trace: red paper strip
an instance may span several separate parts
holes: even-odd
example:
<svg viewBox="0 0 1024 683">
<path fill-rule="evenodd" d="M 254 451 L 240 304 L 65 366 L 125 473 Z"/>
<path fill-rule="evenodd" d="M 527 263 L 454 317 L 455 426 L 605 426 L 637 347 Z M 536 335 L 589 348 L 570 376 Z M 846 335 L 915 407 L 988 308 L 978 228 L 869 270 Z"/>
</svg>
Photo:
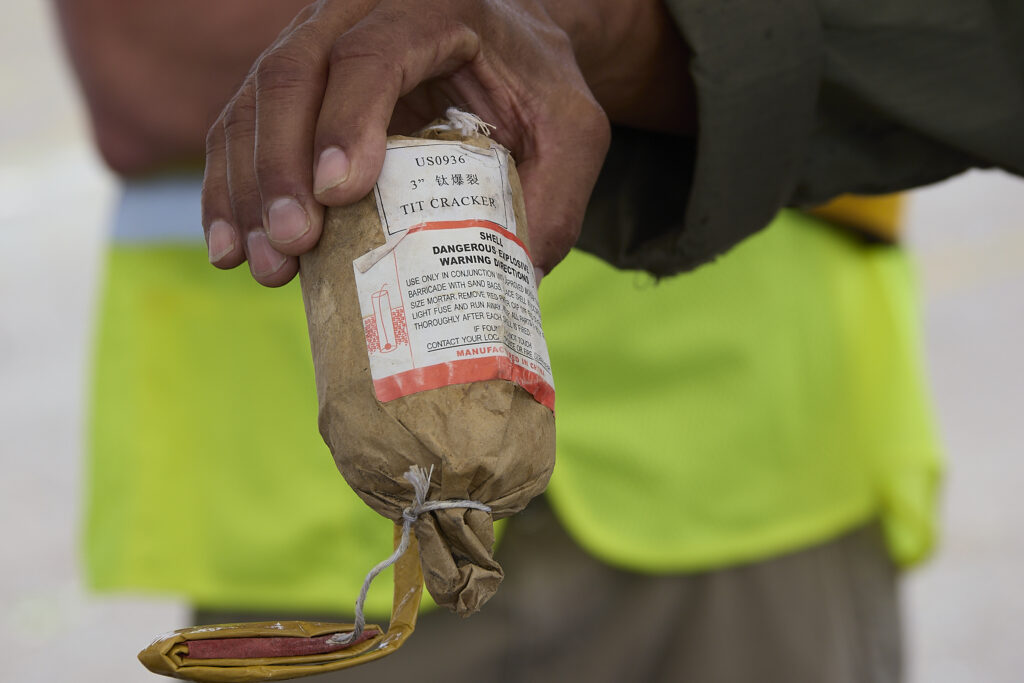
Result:
<svg viewBox="0 0 1024 683">
<path fill-rule="evenodd" d="M 328 644 L 327 640 L 335 634 L 304 638 L 300 637 L 257 637 L 221 638 L 194 640 L 188 642 L 188 659 L 252 659 L 325 654 L 345 649 L 379 635 L 379 631 L 375 629 L 366 629 L 361 636 L 352 642 L 344 644 Z"/>
</svg>

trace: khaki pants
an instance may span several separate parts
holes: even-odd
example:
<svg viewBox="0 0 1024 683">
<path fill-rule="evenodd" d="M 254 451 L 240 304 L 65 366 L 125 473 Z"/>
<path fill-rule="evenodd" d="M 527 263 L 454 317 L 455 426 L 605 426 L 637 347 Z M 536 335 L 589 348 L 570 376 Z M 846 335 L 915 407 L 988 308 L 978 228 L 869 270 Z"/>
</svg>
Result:
<svg viewBox="0 0 1024 683">
<path fill-rule="evenodd" d="M 897 574 L 886 553 L 877 524 L 862 527 L 821 545 L 754 564 L 703 573 L 665 576 L 643 575 L 614 569 L 591 558 L 570 539 L 541 499 L 510 521 L 498 555 L 507 577 L 495 597 L 477 615 L 465 620 L 443 612 L 423 615 L 415 632 L 399 652 L 375 663 L 308 679 L 350 683 L 399 681 L 510 682 L 561 681 L 681 681 L 692 683 L 889 683 L 901 680 L 901 644 L 897 595 Z M 282 618 L 319 618 L 315 615 L 266 615 L 198 609 L 196 619 L 199 624 Z M 346 621 L 334 615 L 323 620 Z"/>
</svg>

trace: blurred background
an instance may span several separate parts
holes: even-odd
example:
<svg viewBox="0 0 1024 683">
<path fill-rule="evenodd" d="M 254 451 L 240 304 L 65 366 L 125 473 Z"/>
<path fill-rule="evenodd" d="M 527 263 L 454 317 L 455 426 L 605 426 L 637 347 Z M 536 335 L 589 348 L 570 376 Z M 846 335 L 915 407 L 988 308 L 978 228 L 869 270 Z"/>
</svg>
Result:
<svg viewBox="0 0 1024 683">
<path fill-rule="evenodd" d="M 4 657 L 0 680 L 24 683 L 70 679 L 79 683 L 152 680 L 133 657 L 156 634 L 185 624 L 188 610 L 181 604 L 136 596 L 96 597 L 83 591 L 77 560 L 85 385 L 97 274 L 117 187 L 92 150 L 81 104 L 61 51 L 47 2 L 6 2 L 0 10 L 0 251 L 8 264 L 0 270 L 0 516 L 0 535 L 7 550 L 0 565 L 0 640 Z M 909 208 L 909 235 L 920 271 L 927 359 L 949 462 L 943 505 L 943 541 L 929 564 L 907 576 L 905 598 L 911 682 L 1019 681 L 1024 664 L 1020 635 L 1024 621 L 1024 536 L 1017 527 L 1024 504 L 1018 488 L 1024 479 L 1022 406 L 1024 398 L 1024 181 L 997 172 L 975 172 L 913 194 Z"/>
</svg>

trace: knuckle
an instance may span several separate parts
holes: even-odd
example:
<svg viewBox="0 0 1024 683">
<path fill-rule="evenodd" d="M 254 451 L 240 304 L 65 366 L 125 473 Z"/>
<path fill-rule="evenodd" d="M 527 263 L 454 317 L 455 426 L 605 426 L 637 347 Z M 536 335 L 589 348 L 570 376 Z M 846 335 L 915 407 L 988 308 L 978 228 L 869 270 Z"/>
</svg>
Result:
<svg viewBox="0 0 1024 683">
<path fill-rule="evenodd" d="M 349 74 L 377 84 L 381 91 L 401 89 L 406 79 L 406 72 L 400 51 L 386 51 L 372 45 L 363 46 L 351 44 L 340 40 L 331 50 L 331 71 Z M 385 127 L 388 121 L 383 121 Z"/>
<path fill-rule="evenodd" d="M 363 71 L 380 71 L 390 75 L 403 73 L 402 63 L 413 50 L 426 31 L 421 25 L 418 31 L 408 31 L 410 16 L 395 7 L 376 7 L 371 16 L 354 29 L 334 40 L 330 47 L 329 58 L 330 68 Z"/>
<path fill-rule="evenodd" d="M 242 135 L 251 134 L 254 128 L 255 116 L 255 104 L 246 89 L 238 93 L 226 106 L 222 115 L 224 135 L 230 139 Z"/>
<path fill-rule="evenodd" d="M 464 22 L 453 21 L 445 17 L 441 17 L 437 24 L 437 39 L 434 44 L 446 46 L 446 51 L 450 53 L 456 62 L 466 63 L 471 61 L 480 53 L 482 45 L 480 34 Z"/>
<path fill-rule="evenodd" d="M 389 44 L 393 41 L 373 40 L 364 39 L 366 32 L 366 30 L 357 34 L 342 36 L 331 45 L 329 60 L 332 69 L 340 67 L 345 68 L 356 62 L 382 65 L 396 62 L 395 54 L 401 49 L 384 49 L 384 44 Z"/>
<path fill-rule="evenodd" d="M 470 36 L 477 35 L 470 25 L 476 25 L 480 22 L 486 25 L 489 21 L 478 16 L 482 8 L 474 8 L 478 11 L 472 13 L 460 12 L 455 12 L 437 5 L 426 4 L 414 13 L 410 13 L 397 18 L 402 20 L 408 25 L 414 26 L 418 29 L 413 36 L 425 43 L 442 44 L 448 41 L 458 41 Z M 495 26 L 492 19 L 491 26 Z"/>
<path fill-rule="evenodd" d="M 282 91 L 288 92 L 308 83 L 310 79 L 310 73 L 316 68 L 311 62 L 310 56 L 305 50 L 297 49 L 277 48 L 269 52 L 261 58 L 255 69 L 255 88 L 260 95 L 271 94 Z"/>
<path fill-rule="evenodd" d="M 324 10 L 324 6 L 320 3 L 312 3 L 302 8 L 295 16 L 290 26 L 295 27 L 300 27 L 306 24 L 307 21 Z"/>
<path fill-rule="evenodd" d="M 221 198 L 223 195 L 222 188 L 214 179 L 207 175 L 203 181 L 200 197 L 201 214 L 204 219 L 212 219 L 222 206 L 222 202 Z"/>
<path fill-rule="evenodd" d="M 605 111 L 594 98 L 588 89 L 583 86 L 570 95 L 567 103 L 551 114 L 557 120 L 562 136 L 568 139 L 585 142 L 589 149 L 600 150 L 602 158 L 610 145 L 612 133 L 611 123 Z"/>
<path fill-rule="evenodd" d="M 224 119 L 222 114 L 211 126 L 207 132 L 205 140 L 205 147 L 207 156 L 221 153 L 224 149 L 225 145 L 224 136 Z"/>
<path fill-rule="evenodd" d="M 407 12 L 400 2 L 399 4 L 379 5 L 373 10 L 373 19 L 370 23 L 374 23 L 383 26 L 399 26 L 408 21 L 412 15 Z M 425 8 L 424 16 L 428 16 L 432 13 L 428 4 Z"/>
<path fill-rule="evenodd" d="M 261 223 L 262 219 L 260 213 L 261 201 L 259 193 L 255 187 L 245 184 L 242 188 L 236 183 L 229 186 L 230 201 L 233 213 L 240 223 L 253 226 Z"/>
<path fill-rule="evenodd" d="M 222 217 L 223 211 L 216 207 L 217 202 L 212 201 L 205 187 L 201 199 L 201 220 L 204 227 L 204 233 L 209 227 L 215 219 Z"/>
</svg>

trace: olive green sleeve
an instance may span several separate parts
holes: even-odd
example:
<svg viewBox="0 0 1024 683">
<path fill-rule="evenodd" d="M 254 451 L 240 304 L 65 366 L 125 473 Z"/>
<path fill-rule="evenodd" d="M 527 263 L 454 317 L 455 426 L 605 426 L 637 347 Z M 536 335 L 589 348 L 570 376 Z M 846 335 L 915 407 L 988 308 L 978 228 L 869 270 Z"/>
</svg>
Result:
<svg viewBox="0 0 1024 683">
<path fill-rule="evenodd" d="M 666 4 L 693 53 L 689 69 L 697 94 L 698 134 L 693 141 L 616 127 L 611 150 L 589 208 L 580 245 L 619 266 L 669 275 L 707 262 L 766 225 L 781 207 L 819 204 L 843 192 L 882 193 L 932 183 L 971 167 L 999 167 L 1024 175 L 1024 2 L 1013 0 L 667 0 Z"/>
</svg>

